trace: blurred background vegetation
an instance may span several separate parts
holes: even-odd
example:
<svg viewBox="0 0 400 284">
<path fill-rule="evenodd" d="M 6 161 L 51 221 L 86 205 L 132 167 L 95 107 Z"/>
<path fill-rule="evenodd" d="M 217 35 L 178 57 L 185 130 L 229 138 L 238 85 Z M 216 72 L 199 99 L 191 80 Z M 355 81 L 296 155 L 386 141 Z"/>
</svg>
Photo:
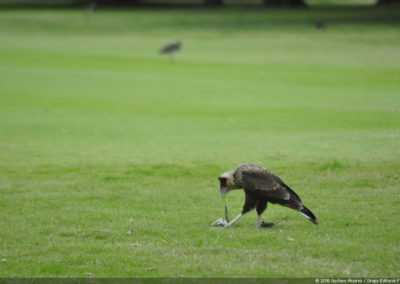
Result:
<svg viewBox="0 0 400 284">
<path fill-rule="evenodd" d="M 0 0 L 0 6 L 39 6 L 72 6 L 87 5 L 124 6 L 147 5 L 170 5 L 174 6 L 178 5 L 187 6 L 212 5 L 217 6 L 233 6 L 237 5 L 246 6 L 267 6 L 265 7 L 284 6 L 310 7 L 317 6 L 363 6 L 394 5 L 398 5 L 400 2 L 399 0 Z"/>
</svg>

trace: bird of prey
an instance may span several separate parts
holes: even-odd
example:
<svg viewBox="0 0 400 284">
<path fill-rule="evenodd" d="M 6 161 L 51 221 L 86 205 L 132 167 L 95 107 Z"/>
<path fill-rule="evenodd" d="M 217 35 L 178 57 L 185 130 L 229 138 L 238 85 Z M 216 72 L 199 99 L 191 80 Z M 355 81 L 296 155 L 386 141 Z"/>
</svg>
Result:
<svg viewBox="0 0 400 284">
<path fill-rule="evenodd" d="M 176 41 L 175 41 L 166 45 L 160 50 L 160 54 L 168 54 L 170 57 L 172 63 L 173 61 L 173 56 L 180 51 L 182 44 L 182 42 L 178 40 Z"/>
<path fill-rule="evenodd" d="M 225 222 L 222 226 L 229 227 L 237 221 L 246 213 L 254 209 L 256 209 L 258 215 L 257 222 L 257 228 L 261 227 L 261 216 L 267 207 L 267 203 L 269 202 L 282 205 L 298 211 L 305 217 L 313 223 L 317 225 L 318 224 L 316 216 L 305 206 L 299 196 L 275 174 L 268 170 L 258 165 L 252 164 L 243 164 L 234 170 L 223 173 L 218 178 L 220 182 L 220 191 L 223 196 L 232 190 L 239 189 L 243 189 L 245 193 L 245 202 L 241 213 L 234 218 L 231 222 Z"/>
</svg>

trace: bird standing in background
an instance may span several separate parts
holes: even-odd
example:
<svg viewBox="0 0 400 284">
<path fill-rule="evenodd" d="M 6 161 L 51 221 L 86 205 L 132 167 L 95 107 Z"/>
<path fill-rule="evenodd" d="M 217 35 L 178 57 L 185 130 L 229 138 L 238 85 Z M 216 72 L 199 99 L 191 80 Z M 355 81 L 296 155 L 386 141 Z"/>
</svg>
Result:
<svg viewBox="0 0 400 284">
<path fill-rule="evenodd" d="M 97 0 L 89 0 L 88 2 L 86 18 L 87 25 L 90 26 L 92 21 L 92 16 L 97 7 Z"/>
<path fill-rule="evenodd" d="M 325 29 L 326 25 L 324 21 L 320 19 L 316 20 L 314 24 L 317 29 Z"/>
<path fill-rule="evenodd" d="M 172 64 L 173 60 L 174 55 L 180 51 L 182 44 L 183 43 L 179 40 L 178 40 L 176 41 L 175 41 L 166 45 L 160 50 L 160 54 L 167 54 L 171 57 L 170 58 Z"/>
<path fill-rule="evenodd" d="M 299 196 L 276 175 L 270 171 L 260 166 L 253 164 L 245 164 L 240 166 L 236 169 L 222 174 L 218 178 L 220 182 L 220 191 L 223 196 L 232 190 L 239 189 L 243 189 L 245 193 L 245 202 L 241 213 L 234 218 L 230 223 L 226 222 L 221 226 L 229 227 L 242 217 L 241 216 L 250 211 L 256 209 L 258 215 L 257 224 L 257 228 L 259 228 L 264 224 L 261 224 L 261 215 L 266 210 L 268 202 L 275 203 L 285 206 L 298 211 L 305 217 L 313 223 L 317 225 L 318 224 L 316 216 L 305 206 Z"/>
</svg>

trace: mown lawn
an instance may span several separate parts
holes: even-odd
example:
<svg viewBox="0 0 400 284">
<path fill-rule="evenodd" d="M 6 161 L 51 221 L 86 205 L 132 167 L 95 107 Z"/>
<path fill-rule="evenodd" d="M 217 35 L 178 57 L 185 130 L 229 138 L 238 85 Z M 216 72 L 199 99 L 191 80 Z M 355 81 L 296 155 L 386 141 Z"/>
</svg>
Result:
<svg viewBox="0 0 400 284">
<path fill-rule="evenodd" d="M 398 276 L 400 268 L 400 142 L 400 55 L 399 12 L 395 10 L 317 10 L 299 11 L 271 10 L 230 10 L 177 10 L 97 11 L 92 14 L 79 10 L 0 10 L 0 277 L 271 277 Z M 210 223 L 224 215 L 223 202 L 219 194 L 217 175 L 247 162 L 257 163 L 275 172 L 301 196 L 305 204 L 318 216 L 319 226 L 315 226 L 294 211 L 270 204 L 264 220 L 289 217 L 272 229 L 255 230 L 256 212 L 249 213 L 230 229 L 210 228 Z M 174 39 L 183 40 L 183 48 L 173 64 L 157 53 L 161 46 Z M 241 210 L 244 194 L 238 190 L 227 197 L 231 218 Z M 319 18 L 326 19 L 327 29 L 317 30 L 312 23 Z"/>
</svg>

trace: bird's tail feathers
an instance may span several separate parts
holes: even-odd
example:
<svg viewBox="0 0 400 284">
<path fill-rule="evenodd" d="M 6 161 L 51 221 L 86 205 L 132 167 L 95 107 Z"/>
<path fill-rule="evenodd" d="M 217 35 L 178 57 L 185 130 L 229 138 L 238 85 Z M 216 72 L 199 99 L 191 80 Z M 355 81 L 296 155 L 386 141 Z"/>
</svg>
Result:
<svg viewBox="0 0 400 284">
<path fill-rule="evenodd" d="M 308 208 L 304 206 L 299 212 L 305 217 L 309 220 L 316 225 L 318 225 L 317 218 Z"/>
</svg>

